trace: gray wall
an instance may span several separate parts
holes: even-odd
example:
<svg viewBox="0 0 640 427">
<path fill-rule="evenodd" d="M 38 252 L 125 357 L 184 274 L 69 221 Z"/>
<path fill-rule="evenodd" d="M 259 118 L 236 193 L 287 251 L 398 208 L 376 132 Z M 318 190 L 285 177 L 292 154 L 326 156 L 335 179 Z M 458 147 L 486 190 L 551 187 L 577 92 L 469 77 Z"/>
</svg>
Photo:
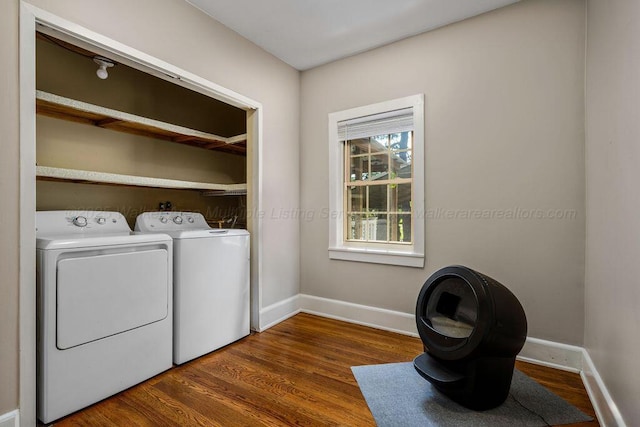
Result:
<svg viewBox="0 0 640 427">
<path fill-rule="evenodd" d="M 19 95 L 18 63 L 18 0 L 0 1 L 0 56 L 3 60 L 0 69 L 0 127 L 2 134 L 0 145 L 2 152 L 0 156 L 0 198 L 3 210 L 0 216 L 0 229 L 3 230 L 0 244 L 0 415 L 17 408 L 18 394 L 18 268 L 19 190 L 18 183 L 19 171 L 17 166 L 19 155 L 18 135 L 19 131 L 18 99 Z"/>
<path fill-rule="evenodd" d="M 507 285 L 522 302 L 528 316 L 531 336 L 572 344 L 582 345 L 584 316 L 583 293 L 584 257 L 584 70 L 585 13 L 583 0 L 530 0 L 302 73 L 301 134 L 301 208 L 314 219 L 301 220 L 301 293 L 413 314 L 418 291 L 428 276 L 442 266 L 459 263 L 474 267 Z M 565 219 L 456 219 L 436 218 L 426 221 L 426 267 L 422 269 L 328 260 L 328 221 L 322 218 L 322 209 L 328 208 L 328 155 L 327 114 L 332 112 L 415 94 L 425 93 L 426 213 L 436 217 L 442 208 L 463 216 L 468 210 L 489 210 L 496 214 L 516 209 L 571 210 Z"/>
<path fill-rule="evenodd" d="M 108 0 L 31 0 L 31 4 L 175 65 L 262 103 L 264 108 L 263 137 L 264 146 L 263 195 L 267 212 L 273 208 L 294 209 L 299 205 L 298 167 L 299 107 L 299 72 L 295 70 L 197 10 L 182 0 Z M 0 246 L 1 285 L 0 292 L 0 415 L 18 406 L 18 341 L 18 197 L 19 150 L 18 129 L 18 0 L 2 0 L 0 4 L 0 54 L 4 60 L 0 66 L 0 128 L 3 132 L 0 162 L 0 195 L 5 209 L 0 217 L 3 236 Z M 265 217 L 263 233 L 264 253 L 262 282 L 264 306 L 297 294 L 299 290 L 299 228 L 296 220 L 281 221 Z"/>
<path fill-rule="evenodd" d="M 588 4 L 587 65 L 587 106 L 586 171 L 587 180 L 586 299 L 585 345 L 598 371 L 628 424 L 637 425 L 640 419 L 638 368 L 638 355 L 640 351 L 640 279 L 636 273 L 640 256 L 640 197 L 638 191 L 640 176 L 640 56 L 640 2 L 633 0 L 590 0 Z"/>
</svg>

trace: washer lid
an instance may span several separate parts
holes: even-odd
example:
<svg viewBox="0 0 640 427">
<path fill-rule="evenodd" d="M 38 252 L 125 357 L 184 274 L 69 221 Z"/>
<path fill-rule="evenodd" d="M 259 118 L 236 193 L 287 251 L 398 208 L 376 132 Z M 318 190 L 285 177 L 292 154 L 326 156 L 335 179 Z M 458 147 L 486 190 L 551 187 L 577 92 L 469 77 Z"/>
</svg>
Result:
<svg viewBox="0 0 640 427">
<path fill-rule="evenodd" d="M 214 238 L 236 236 L 248 236 L 249 234 L 247 230 L 241 229 L 213 229 L 196 230 L 185 230 L 163 231 L 161 232 L 168 235 L 174 239 L 187 239 L 210 238 Z M 139 234 L 143 232 L 136 232 L 134 234 Z"/>
<path fill-rule="evenodd" d="M 82 236 L 74 235 L 56 235 L 40 237 L 36 239 L 36 248 L 46 250 L 111 246 L 118 246 L 149 243 L 170 242 L 172 238 L 165 234 L 137 234 L 123 233 L 119 234 Z"/>
</svg>

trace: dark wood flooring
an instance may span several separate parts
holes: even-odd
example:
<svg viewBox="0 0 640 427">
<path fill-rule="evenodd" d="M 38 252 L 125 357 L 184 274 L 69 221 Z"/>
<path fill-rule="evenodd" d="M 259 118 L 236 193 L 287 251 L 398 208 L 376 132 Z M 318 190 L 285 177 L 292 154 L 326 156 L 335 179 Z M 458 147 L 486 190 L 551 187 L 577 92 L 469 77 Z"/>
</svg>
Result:
<svg viewBox="0 0 640 427">
<path fill-rule="evenodd" d="M 56 426 L 299 426 L 375 426 L 373 418 L 350 370 L 350 366 L 410 361 L 423 350 L 419 339 L 306 314 L 299 314 L 262 333 L 255 334 L 215 352 L 161 374 L 143 383 L 56 422 Z M 517 368 L 590 415 L 595 415 L 579 375 L 517 361 Z M 594 427 L 600 425 L 594 421 L 571 426 Z"/>
</svg>

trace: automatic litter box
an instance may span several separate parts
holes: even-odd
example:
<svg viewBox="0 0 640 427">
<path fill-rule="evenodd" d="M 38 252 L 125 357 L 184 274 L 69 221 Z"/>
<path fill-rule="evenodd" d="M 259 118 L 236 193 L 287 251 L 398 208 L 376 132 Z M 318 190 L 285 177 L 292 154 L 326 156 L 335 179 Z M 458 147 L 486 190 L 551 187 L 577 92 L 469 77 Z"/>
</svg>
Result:
<svg viewBox="0 0 640 427">
<path fill-rule="evenodd" d="M 419 294 L 416 307 L 416 321 L 419 334 L 424 346 L 425 352 L 414 359 L 414 366 L 418 373 L 444 394 L 463 406 L 476 410 L 485 410 L 498 406 L 504 402 L 509 392 L 516 356 L 523 347 L 527 332 L 527 323 L 524 311 L 518 299 L 505 287 L 490 277 L 463 266 L 448 266 L 434 273 L 423 286 Z"/>
</svg>

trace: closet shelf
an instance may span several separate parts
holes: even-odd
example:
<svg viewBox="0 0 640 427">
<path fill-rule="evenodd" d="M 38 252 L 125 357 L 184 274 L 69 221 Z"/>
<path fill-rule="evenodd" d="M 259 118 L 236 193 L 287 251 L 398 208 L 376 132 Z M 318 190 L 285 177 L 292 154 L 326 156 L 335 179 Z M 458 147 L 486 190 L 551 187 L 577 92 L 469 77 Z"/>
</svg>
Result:
<svg viewBox="0 0 640 427">
<path fill-rule="evenodd" d="M 246 155 L 246 134 L 229 137 L 224 137 L 213 134 L 131 114 L 37 90 L 36 95 L 36 112 L 42 115 L 96 126 L 112 130 L 159 139 L 206 149 L 242 155 Z"/>
<path fill-rule="evenodd" d="M 40 180 L 46 180 L 70 182 L 145 187 L 175 189 L 200 190 L 205 195 L 239 195 L 246 194 L 247 187 L 247 183 L 237 184 L 220 184 L 186 181 L 169 179 L 146 177 L 90 171 L 42 166 L 36 166 L 36 177 Z"/>
</svg>

